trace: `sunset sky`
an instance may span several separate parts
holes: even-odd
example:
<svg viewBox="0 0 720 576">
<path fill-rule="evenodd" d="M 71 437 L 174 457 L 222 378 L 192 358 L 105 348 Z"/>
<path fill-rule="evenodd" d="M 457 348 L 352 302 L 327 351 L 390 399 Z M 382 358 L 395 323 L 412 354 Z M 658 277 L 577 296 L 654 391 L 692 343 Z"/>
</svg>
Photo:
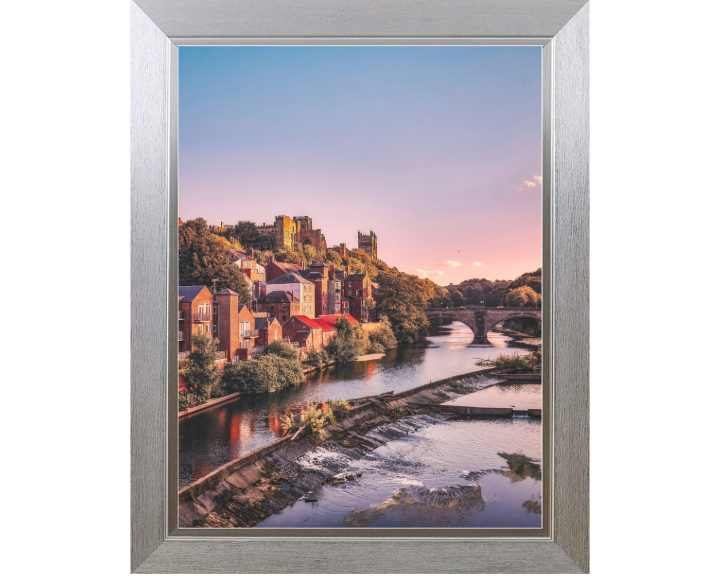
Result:
<svg viewBox="0 0 720 576">
<path fill-rule="evenodd" d="M 541 49 L 537 47 L 334 47 L 185 47 L 179 47 L 179 213 L 181 220 L 203 217 L 212 225 L 248 220 L 261 224 L 273 222 L 276 215 L 307 215 L 325 235 L 329 247 L 344 241 L 350 249 L 357 247 L 357 230 L 377 233 L 379 258 L 406 272 L 426 276 L 443 286 L 470 278 L 511 279 L 541 266 Z"/>
</svg>

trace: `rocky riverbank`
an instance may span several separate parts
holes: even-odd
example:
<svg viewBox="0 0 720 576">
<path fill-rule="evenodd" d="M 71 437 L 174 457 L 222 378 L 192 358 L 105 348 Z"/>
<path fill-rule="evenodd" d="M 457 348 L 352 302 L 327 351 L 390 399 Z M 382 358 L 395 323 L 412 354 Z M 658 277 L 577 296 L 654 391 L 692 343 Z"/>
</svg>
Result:
<svg viewBox="0 0 720 576">
<path fill-rule="evenodd" d="M 396 421 L 407 416 L 432 412 L 432 406 L 475 391 L 485 386 L 487 381 L 482 374 L 494 371 L 486 369 L 418 387 L 399 394 L 367 398 L 364 404 L 357 406 L 335 425 L 325 427 L 317 438 L 306 434 L 293 441 L 285 438 L 250 455 L 229 463 L 180 491 L 179 498 L 179 523 L 181 527 L 251 527 L 269 516 L 298 501 L 311 491 L 328 482 L 353 481 L 352 477 L 335 478 L 320 471 L 300 466 L 295 460 L 320 446 L 340 446 L 345 450 L 357 451 L 359 457 L 378 447 L 378 443 L 365 437 L 368 432 L 378 426 Z"/>
</svg>

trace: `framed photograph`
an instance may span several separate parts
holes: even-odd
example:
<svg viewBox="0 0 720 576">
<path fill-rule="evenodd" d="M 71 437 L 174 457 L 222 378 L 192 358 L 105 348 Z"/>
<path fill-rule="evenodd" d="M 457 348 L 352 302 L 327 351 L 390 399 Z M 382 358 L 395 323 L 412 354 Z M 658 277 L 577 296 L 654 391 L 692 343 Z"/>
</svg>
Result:
<svg viewBox="0 0 720 576">
<path fill-rule="evenodd" d="M 374 1 L 334 3 L 327 1 L 136 0 L 131 2 L 132 96 L 132 538 L 131 568 L 134 573 L 305 573 L 350 572 L 576 573 L 589 571 L 588 191 L 588 4 L 581 0 Z"/>
</svg>

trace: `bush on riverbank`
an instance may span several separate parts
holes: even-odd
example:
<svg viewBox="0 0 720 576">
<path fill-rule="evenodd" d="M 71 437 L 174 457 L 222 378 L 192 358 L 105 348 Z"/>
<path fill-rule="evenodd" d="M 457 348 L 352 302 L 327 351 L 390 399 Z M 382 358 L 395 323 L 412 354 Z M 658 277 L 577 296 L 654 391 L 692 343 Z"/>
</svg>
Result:
<svg viewBox="0 0 720 576">
<path fill-rule="evenodd" d="M 382 323 L 382 327 L 370 334 L 369 338 L 371 345 L 375 350 L 368 350 L 368 353 L 383 353 L 388 350 L 397 348 L 398 344 L 397 340 L 392 330 L 392 326 L 387 316 L 384 315 L 379 318 Z M 381 349 L 377 349 L 379 345 Z"/>
<path fill-rule="evenodd" d="M 291 343 L 280 340 L 276 340 L 265 347 L 265 355 L 273 355 L 285 359 L 299 361 L 299 351 Z"/>
<path fill-rule="evenodd" d="M 196 406 L 208 401 L 214 395 L 223 393 L 216 361 L 218 340 L 213 338 L 209 333 L 201 332 L 192 335 L 192 344 L 194 348 L 188 358 L 179 361 L 179 374 L 184 377 L 186 384 L 185 390 L 179 393 L 179 410 L 185 410 Z"/>
<path fill-rule="evenodd" d="M 296 359 L 292 360 L 271 354 L 266 354 L 255 359 L 239 362 L 226 367 L 225 372 L 222 378 L 227 393 L 254 394 L 274 392 L 292 386 L 298 386 L 304 383 L 305 379 L 301 363 Z"/>
<path fill-rule="evenodd" d="M 336 322 L 337 333 L 326 349 L 328 355 L 339 364 L 344 365 L 355 360 L 359 356 L 365 354 L 368 347 L 369 341 L 367 334 L 361 326 L 357 325 L 353 325 L 345 318 L 340 318 Z"/>
<path fill-rule="evenodd" d="M 501 354 L 493 360 L 480 360 L 475 364 L 479 366 L 494 366 L 498 368 L 504 368 L 509 369 L 512 373 L 521 374 L 539 374 L 541 371 L 541 350 L 536 350 L 527 355 L 521 356 L 517 353 L 510 355 Z"/>
<path fill-rule="evenodd" d="M 331 361 L 331 357 L 329 355 L 324 349 L 320 351 L 312 351 L 308 353 L 306 358 L 303 362 L 303 366 L 310 368 L 314 367 L 318 368 Z"/>
</svg>

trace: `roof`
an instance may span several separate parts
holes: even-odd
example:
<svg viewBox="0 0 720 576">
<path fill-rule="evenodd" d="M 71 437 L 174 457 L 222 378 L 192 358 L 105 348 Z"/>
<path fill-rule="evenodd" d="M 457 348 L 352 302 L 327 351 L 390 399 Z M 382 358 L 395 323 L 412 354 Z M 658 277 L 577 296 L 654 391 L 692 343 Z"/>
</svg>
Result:
<svg viewBox="0 0 720 576">
<path fill-rule="evenodd" d="M 302 269 L 302 266 L 299 264 L 294 264 L 274 261 L 271 263 L 275 265 L 279 268 L 287 273 L 288 272 Z"/>
<path fill-rule="evenodd" d="M 347 280 L 354 281 L 361 281 L 367 276 L 367 272 L 363 272 L 365 273 L 357 274 L 352 274 L 348 275 L 345 279 Z"/>
<path fill-rule="evenodd" d="M 219 295 L 233 295 L 237 296 L 239 294 L 238 293 L 226 288 L 216 294 Z"/>
<path fill-rule="evenodd" d="M 270 325 L 271 325 L 278 320 L 274 317 L 258 317 L 255 321 L 255 329 L 262 330 L 267 330 Z"/>
<path fill-rule="evenodd" d="M 342 315 L 344 314 L 336 314 L 332 315 L 321 315 L 316 319 L 321 320 L 328 322 L 333 325 L 333 329 L 335 329 L 334 325 L 339 319 L 344 318 L 348 320 L 350 324 L 359 324 L 359 322 L 352 316 L 348 314 Z"/>
<path fill-rule="evenodd" d="M 296 315 L 292 317 L 298 320 L 307 326 L 311 328 L 321 328 L 321 326 L 317 323 L 316 319 L 312 319 L 305 315 Z"/>
<path fill-rule="evenodd" d="M 180 301 L 193 301 L 206 286 L 204 285 L 197 286 L 179 286 L 179 295 Z"/>
<path fill-rule="evenodd" d="M 329 266 L 325 263 L 320 261 L 316 261 L 311 264 L 311 267 L 324 267 L 329 268 Z"/>
<path fill-rule="evenodd" d="M 273 291 L 266 294 L 266 296 L 261 299 L 261 302 L 276 303 L 299 303 L 299 302 L 292 293 L 284 291 Z"/>
<path fill-rule="evenodd" d="M 229 249 L 226 253 L 227 257 L 232 261 L 243 260 L 255 260 L 249 254 L 241 250 L 233 249 Z"/>
<path fill-rule="evenodd" d="M 312 283 L 294 272 L 289 272 L 267 283 L 267 285 L 280 284 L 302 283 L 303 284 L 312 284 Z"/>
</svg>

